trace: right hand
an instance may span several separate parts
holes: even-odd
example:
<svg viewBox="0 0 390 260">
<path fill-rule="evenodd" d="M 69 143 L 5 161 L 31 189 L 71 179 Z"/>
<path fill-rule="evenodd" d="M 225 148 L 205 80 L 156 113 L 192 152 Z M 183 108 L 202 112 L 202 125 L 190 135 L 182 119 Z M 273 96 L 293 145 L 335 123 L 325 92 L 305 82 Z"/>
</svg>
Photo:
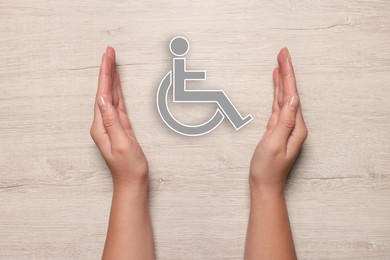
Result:
<svg viewBox="0 0 390 260">
<path fill-rule="evenodd" d="M 111 47 L 107 47 L 106 52 L 102 58 L 102 63 L 100 68 L 98 88 L 94 106 L 94 118 L 90 133 L 106 162 L 111 172 L 115 189 L 117 187 L 136 188 L 143 188 L 147 187 L 148 177 L 148 165 L 147 160 L 135 136 L 127 114 L 120 82 L 119 74 L 115 67 L 115 50 Z"/>
<path fill-rule="evenodd" d="M 272 109 L 272 113 L 268 122 L 267 129 L 263 137 L 256 148 L 251 161 L 250 172 L 250 184 L 251 188 L 263 192 L 275 191 L 279 193 L 283 193 L 286 179 L 289 171 L 293 164 L 303 144 L 307 137 L 308 133 L 303 117 L 296 84 L 295 76 L 290 56 L 286 47 L 280 51 L 277 59 L 279 66 L 273 71 L 274 89 L 274 99 Z"/>
</svg>

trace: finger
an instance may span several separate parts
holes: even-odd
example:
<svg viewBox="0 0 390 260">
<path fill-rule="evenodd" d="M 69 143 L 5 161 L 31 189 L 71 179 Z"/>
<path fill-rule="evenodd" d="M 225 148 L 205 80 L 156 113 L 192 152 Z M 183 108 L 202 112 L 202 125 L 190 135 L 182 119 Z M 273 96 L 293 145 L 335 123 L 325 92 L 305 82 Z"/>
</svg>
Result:
<svg viewBox="0 0 390 260">
<path fill-rule="evenodd" d="M 281 144 L 287 145 L 287 142 L 290 136 L 290 135 L 294 128 L 296 123 L 296 116 L 298 108 L 299 103 L 299 99 L 296 95 L 290 98 L 290 99 L 283 107 L 279 115 L 279 119 L 272 134 L 272 136 L 276 139 L 275 142 L 281 142 Z"/>
<path fill-rule="evenodd" d="M 108 46 L 106 52 L 108 56 L 110 59 L 112 71 L 111 75 L 112 85 L 111 91 L 112 99 L 112 103 L 115 108 L 119 107 L 118 106 L 119 100 L 117 89 L 116 90 L 117 85 L 115 81 L 116 81 L 116 66 L 115 64 L 116 60 L 116 56 L 115 49 L 110 46 Z"/>
<path fill-rule="evenodd" d="M 278 102 L 279 90 L 279 81 L 280 83 L 279 76 L 280 72 L 278 67 L 274 69 L 273 74 L 274 92 L 274 98 L 272 110 L 274 112 L 278 112 L 280 111 L 280 107 Z"/>
<path fill-rule="evenodd" d="M 126 114 L 127 114 L 127 110 L 125 105 L 123 93 L 121 85 L 121 83 L 119 71 L 116 70 L 116 76 L 115 74 L 116 82 L 116 87 L 118 94 L 119 101 L 118 106 L 119 110 L 120 110 Z"/>
<path fill-rule="evenodd" d="M 109 46 L 107 46 L 106 51 L 107 54 L 110 59 L 110 61 L 113 62 L 111 63 L 115 65 L 116 61 L 116 56 L 115 49 L 113 47 Z"/>
<path fill-rule="evenodd" d="M 115 49 L 109 46 L 107 48 L 108 57 L 109 55 L 111 62 L 113 71 L 112 76 L 113 82 L 112 89 L 113 103 L 114 107 L 118 108 L 126 113 L 126 110 L 123 99 L 123 95 L 121 89 L 120 83 L 119 72 L 117 71 L 115 63 L 116 57 Z"/>
<path fill-rule="evenodd" d="M 97 103 L 97 99 L 95 97 L 94 110 L 94 123 L 98 128 L 102 129 L 103 132 L 105 132 L 105 131 L 104 127 L 102 123 L 101 116 Z M 102 68 L 105 56 L 105 53 L 103 53 L 102 58 L 101 64 L 99 72 L 98 82 L 98 87 L 96 97 L 100 94 L 99 88 L 102 75 Z"/>
<path fill-rule="evenodd" d="M 114 81 L 116 85 L 116 88 L 118 96 L 118 111 L 120 119 L 120 121 L 126 133 L 130 136 L 135 137 L 132 128 L 132 126 L 127 114 L 124 100 L 123 95 L 121 88 L 119 73 L 117 70 L 115 73 L 115 76 L 116 80 Z"/>
<path fill-rule="evenodd" d="M 111 103 L 112 103 L 112 99 L 111 90 L 113 82 L 113 77 L 112 73 L 113 73 L 112 67 L 112 63 L 109 57 L 107 51 L 103 57 L 102 64 L 100 68 L 99 81 L 98 85 L 98 89 L 96 97 L 103 96 L 104 96 L 108 99 L 107 101 Z"/>
<path fill-rule="evenodd" d="M 100 68 L 99 74 L 98 87 L 96 96 L 95 101 L 94 118 L 94 122 L 97 126 L 95 127 L 99 128 L 102 133 L 106 133 L 106 131 L 103 124 L 101 114 L 98 105 L 98 98 L 99 96 L 103 96 L 108 97 L 110 103 L 111 101 L 111 93 L 110 88 L 105 87 L 105 86 L 109 86 L 112 84 L 111 77 L 112 77 L 111 72 L 112 72 L 110 62 L 107 53 L 104 53 L 102 57 L 102 62 Z"/>
<path fill-rule="evenodd" d="M 272 113 L 268 121 L 267 126 L 267 131 L 272 132 L 278 120 L 280 109 L 278 102 L 279 88 L 279 68 L 275 68 L 273 72 L 274 92 L 274 98 L 272 108 Z"/>
<path fill-rule="evenodd" d="M 283 100 L 287 101 L 288 100 L 293 96 L 299 96 L 298 93 L 296 86 L 296 80 L 294 71 L 291 59 L 291 57 L 287 48 L 283 48 L 278 56 L 278 61 L 279 65 L 281 68 L 281 75 L 283 83 Z"/>
<path fill-rule="evenodd" d="M 92 125 L 90 130 L 90 134 L 96 144 L 103 155 L 105 155 L 106 151 L 110 151 L 110 143 L 109 138 L 103 124 L 101 114 L 98 106 L 97 99 L 98 98 L 95 98 L 94 107 L 94 117 Z M 105 52 L 102 57 L 101 68 L 100 66 L 99 75 L 99 82 L 98 86 L 97 95 L 95 96 L 98 96 L 101 91 L 100 84 L 102 77 L 103 73 L 102 72 L 103 63 L 105 58 Z"/>
<path fill-rule="evenodd" d="M 127 139 L 126 134 L 123 129 L 120 122 L 117 110 L 112 104 L 111 90 L 113 82 L 111 79 L 113 71 L 112 63 L 109 57 L 105 56 L 102 66 L 101 71 L 101 78 L 99 86 L 99 90 L 98 103 L 103 125 L 109 137 L 112 146 L 116 147 L 120 147 L 121 145 L 125 144 Z"/>
<path fill-rule="evenodd" d="M 284 89 L 283 98 L 285 100 L 289 100 L 293 96 L 300 97 L 296 85 L 296 79 L 291 58 L 291 57 L 287 48 L 283 48 L 278 56 L 278 62 L 282 69 L 281 77 L 283 82 Z M 288 141 L 287 147 L 287 151 L 292 154 L 297 154 L 301 148 L 303 143 L 307 137 L 307 129 L 303 117 L 302 113 L 301 104 L 299 104 L 297 114 L 295 126 Z"/>
<path fill-rule="evenodd" d="M 118 91 L 117 87 L 118 89 L 117 78 L 117 72 L 115 67 L 114 66 L 114 71 L 113 76 L 114 74 L 113 87 L 113 104 L 115 108 L 119 109 L 119 96 Z"/>
<path fill-rule="evenodd" d="M 283 72 L 283 67 L 282 67 L 280 62 L 279 57 L 281 54 L 283 50 L 284 49 L 281 49 L 277 57 L 277 59 L 279 67 L 279 85 L 278 100 L 278 104 L 280 108 L 282 108 L 284 103 L 284 98 L 283 100 L 284 92 L 284 84 L 282 76 Z"/>
<path fill-rule="evenodd" d="M 119 73 L 116 68 L 115 64 L 116 58 L 116 54 L 114 48 L 113 48 L 109 46 L 107 48 L 108 57 L 109 55 L 111 62 L 113 71 L 112 75 L 113 79 L 113 85 L 112 89 L 113 101 L 113 106 L 117 109 L 120 123 L 125 131 L 129 136 L 135 137 L 132 131 L 131 123 L 130 122 L 128 118 L 121 88 Z"/>
</svg>

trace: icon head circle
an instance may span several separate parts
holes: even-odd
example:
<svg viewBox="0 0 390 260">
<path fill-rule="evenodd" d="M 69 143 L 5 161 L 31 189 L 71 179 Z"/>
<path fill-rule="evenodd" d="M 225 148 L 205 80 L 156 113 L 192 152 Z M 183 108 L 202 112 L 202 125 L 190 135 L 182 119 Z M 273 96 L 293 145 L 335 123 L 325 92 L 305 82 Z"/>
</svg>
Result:
<svg viewBox="0 0 390 260">
<path fill-rule="evenodd" d="M 169 45 L 170 50 L 173 55 L 178 56 L 183 56 L 188 52 L 189 48 L 189 43 L 184 37 L 180 36 L 175 36 L 171 41 Z"/>
</svg>

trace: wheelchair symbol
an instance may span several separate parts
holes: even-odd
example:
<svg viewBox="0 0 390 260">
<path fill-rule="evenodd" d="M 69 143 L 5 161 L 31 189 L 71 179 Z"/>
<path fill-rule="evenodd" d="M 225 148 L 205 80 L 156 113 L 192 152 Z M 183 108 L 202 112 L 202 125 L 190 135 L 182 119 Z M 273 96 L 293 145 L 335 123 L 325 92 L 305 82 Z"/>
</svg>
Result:
<svg viewBox="0 0 390 260">
<path fill-rule="evenodd" d="M 226 95 L 223 90 L 186 90 L 186 81 L 193 80 L 206 80 L 206 71 L 202 70 L 186 70 L 186 59 L 180 57 L 185 55 L 189 49 L 189 43 L 184 37 L 178 36 L 171 40 L 169 47 L 172 54 L 176 56 L 173 60 L 173 69 L 167 73 L 160 83 L 157 93 L 157 106 L 159 113 L 165 124 L 177 133 L 188 136 L 199 136 L 210 132 L 216 128 L 223 120 L 225 116 L 227 117 L 235 129 L 238 130 L 253 119 L 251 115 L 247 115 L 244 119 L 239 113 L 235 107 Z M 205 123 L 198 125 L 187 125 L 180 122 L 173 117 L 168 107 L 167 101 L 169 89 L 173 84 L 173 102 L 190 103 L 208 103 L 213 102 L 218 104 L 218 108 L 212 117 Z"/>
</svg>

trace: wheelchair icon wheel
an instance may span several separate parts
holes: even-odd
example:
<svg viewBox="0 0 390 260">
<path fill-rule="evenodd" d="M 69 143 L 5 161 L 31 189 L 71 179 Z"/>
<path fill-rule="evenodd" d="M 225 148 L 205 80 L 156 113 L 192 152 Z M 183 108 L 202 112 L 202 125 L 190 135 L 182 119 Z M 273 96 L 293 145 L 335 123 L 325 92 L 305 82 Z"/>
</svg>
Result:
<svg viewBox="0 0 390 260">
<path fill-rule="evenodd" d="M 193 126 L 184 124 L 175 119 L 169 110 L 167 101 L 168 95 L 169 90 L 172 85 L 172 71 L 169 71 L 162 80 L 159 86 L 157 94 L 157 107 L 160 115 L 166 125 L 176 132 L 183 135 L 190 136 L 198 136 L 206 134 L 210 132 L 216 128 L 223 121 L 225 116 L 218 107 L 213 116 L 206 122 L 202 124 Z"/>
</svg>

